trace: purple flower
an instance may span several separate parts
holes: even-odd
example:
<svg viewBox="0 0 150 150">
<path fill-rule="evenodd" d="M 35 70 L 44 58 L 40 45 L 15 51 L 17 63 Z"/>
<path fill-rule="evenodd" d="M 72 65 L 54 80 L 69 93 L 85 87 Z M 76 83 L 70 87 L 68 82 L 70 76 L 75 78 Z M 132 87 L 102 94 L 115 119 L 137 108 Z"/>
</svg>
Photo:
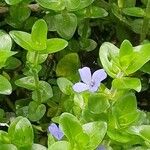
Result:
<svg viewBox="0 0 150 150">
<path fill-rule="evenodd" d="M 103 81 L 107 76 L 106 71 L 105 73 L 104 69 L 100 69 L 94 72 L 92 76 L 91 73 L 90 68 L 86 67 L 81 68 L 83 69 L 79 69 L 79 72 L 82 82 L 79 82 L 74 85 L 73 86 L 74 91 L 79 92 L 77 93 L 82 92 L 88 90 L 91 92 L 93 92 L 97 91 L 99 86 L 100 86 L 101 81 Z"/>
<path fill-rule="evenodd" d="M 96 149 L 99 150 L 106 150 L 105 146 L 101 145 Z"/>
<path fill-rule="evenodd" d="M 55 124 L 53 122 L 48 128 L 49 132 L 58 140 L 61 140 L 64 135 L 60 128 Z"/>
</svg>

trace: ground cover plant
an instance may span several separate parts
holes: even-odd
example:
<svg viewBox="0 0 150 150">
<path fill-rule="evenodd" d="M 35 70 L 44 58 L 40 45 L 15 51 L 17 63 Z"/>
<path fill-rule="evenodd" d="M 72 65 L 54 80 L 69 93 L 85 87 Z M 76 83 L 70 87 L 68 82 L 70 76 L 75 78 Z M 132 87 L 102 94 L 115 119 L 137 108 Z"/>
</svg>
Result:
<svg viewBox="0 0 150 150">
<path fill-rule="evenodd" d="M 150 105 L 149 101 L 150 97 L 150 44 L 149 40 L 150 36 L 150 0 L 0 0 L 0 150 L 146 150 L 150 149 Z"/>
</svg>

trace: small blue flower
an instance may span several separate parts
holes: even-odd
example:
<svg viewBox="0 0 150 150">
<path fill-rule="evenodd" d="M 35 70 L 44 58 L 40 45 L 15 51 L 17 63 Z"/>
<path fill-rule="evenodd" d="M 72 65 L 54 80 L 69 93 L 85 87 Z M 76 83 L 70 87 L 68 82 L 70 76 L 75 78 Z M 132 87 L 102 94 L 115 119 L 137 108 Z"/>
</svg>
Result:
<svg viewBox="0 0 150 150">
<path fill-rule="evenodd" d="M 96 149 L 99 150 L 106 150 L 105 146 L 101 145 Z"/>
<path fill-rule="evenodd" d="M 83 69 L 79 69 L 79 72 L 82 82 L 79 82 L 73 85 L 73 87 L 74 91 L 79 93 L 84 91 L 89 90 L 91 92 L 95 92 L 97 91 L 99 86 L 100 86 L 101 81 L 103 81 L 107 76 L 106 71 L 105 73 L 104 69 L 100 69 L 94 72 L 92 76 L 91 73 L 91 72 L 90 68 L 86 67 L 81 68 Z"/>
<path fill-rule="evenodd" d="M 62 139 L 64 135 L 60 128 L 55 124 L 53 122 L 48 128 L 49 132 L 58 140 L 61 140 Z"/>
</svg>

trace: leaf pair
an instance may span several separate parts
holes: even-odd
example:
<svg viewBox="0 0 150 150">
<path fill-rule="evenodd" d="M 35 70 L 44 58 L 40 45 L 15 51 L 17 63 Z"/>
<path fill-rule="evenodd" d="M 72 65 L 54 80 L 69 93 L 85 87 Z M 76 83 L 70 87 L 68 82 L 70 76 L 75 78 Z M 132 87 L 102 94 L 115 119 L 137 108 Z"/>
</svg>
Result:
<svg viewBox="0 0 150 150">
<path fill-rule="evenodd" d="M 13 38 L 15 42 L 23 48 L 29 51 L 36 52 L 38 52 L 42 54 L 47 54 L 56 52 L 61 50 L 65 48 L 68 44 L 68 42 L 62 39 L 58 38 L 47 39 L 47 26 L 46 22 L 42 19 L 38 19 L 40 20 L 36 21 L 32 28 L 32 30 L 31 34 L 25 32 L 19 31 L 10 31 L 10 34 L 12 38 Z"/>
</svg>

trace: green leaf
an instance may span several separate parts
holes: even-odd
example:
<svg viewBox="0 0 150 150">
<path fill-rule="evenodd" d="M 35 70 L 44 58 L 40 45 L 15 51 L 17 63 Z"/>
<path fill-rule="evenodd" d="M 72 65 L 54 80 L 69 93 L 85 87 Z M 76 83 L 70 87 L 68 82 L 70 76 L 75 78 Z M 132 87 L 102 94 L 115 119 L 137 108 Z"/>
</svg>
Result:
<svg viewBox="0 0 150 150">
<path fill-rule="evenodd" d="M 140 138 L 139 137 L 132 134 L 129 134 L 129 133 L 125 131 L 125 129 L 122 130 L 112 129 L 107 131 L 107 135 L 114 141 L 116 141 L 120 143 L 126 143 L 135 144 L 133 143 L 138 144 L 142 142 Z"/>
<path fill-rule="evenodd" d="M 53 92 L 50 84 L 44 81 L 39 81 L 39 89 L 38 89 L 41 95 L 41 103 L 45 102 L 51 98 L 52 96 L 53 98 Z M 36 101 L 38 100 L 37 92 L 35 91 L 33 91 L 32 94 L 32 99 Z"/>
<path fill-rule="evenodd" d="M 0 149 L 1 150 L 18 150 L 16 146 L 12 144 L 1 144 Z"/>
<path fill-rule="evenodd" d="M 38 19 L 40 20 L 37 20 L 34 24 L 32 28 L 31 37 L 33 43 L 32 46 L 35 50 L 42 50 L 46 49 L 47 41 L 47 32 L 48 30 L 46 22 L 42 19 Z"/>
<path fill-rule="evenodd" d="M 34 60 L 35 56 L 35 52 L 28 51 L 27 56 L 26 54 L 27 61 L 31 63 L 32 64 L 36 63 L 35 62 L 35 58 Z M 47 59 L 48 55 L 49 54 L 39 54 L 38 57 L 37 64 L 41 64 L 42 63 Z"/>
<path fill-rule="evenodd" d="M 58 63 L 56 68 L 56 72 L 57 76 L 61 76 L 65 77 L 70 76 L 76 74 L 77 71 L 80 65 L 79 57 L 77 53 L 72 53 L 65 55 Z"/>
<path fill-rule="evenodd" d="M 0 50 L 2 50 L 6 51 L 6 50 L 10 51 L 12 46 L 12 41 L 9 35 L 4 32 L 0 30 L 0 44 L 1 42 L 0 46 Z"/>
<path fill-rule="evenodd" d="M 21 61 L 18 59 L 14 57 L 9 57 L 11 58 L 8 58 L 5 64 L 5 69 L 15 69 L 19 67 L 21 65 Z"/>
<path fill-rule="evenodd" d="M 28 114 L 29 112 L 28 116 L 31 121 L 39 121 L 44 115 L 46 111 L 46 108 L 44 104 L 40 104 L 40 106 L 37 102 L 33 101 L 31 102 L 30 102 L 28 110 Z"/>
<path fill-rule="evenodd" d="M 105 112 L 110 106 L 109 102 L 106 96 L 102 94 L 96 94 L 89 96 L 88 101 L 88 107 L 91 112 L 91 113 L 98 114 Z"/>
<path fill-rule="evenodd" d="M 87 146 L 85 147 L 88 149 L 96 149 L 103 139 L 107 131 L 107 126 L 106 122 L 100 122 L 96 121 L 98 122 L 91 122 L 83 125 L 82 127 L 84 131 L 84 132 L 88 134 L 90 138 Z"/>
<path fill-rule="evenodd" d="M 77 18 L 75 14 L 71 13 L 66 13 L 63 15 L 61 14 L 55 15 L 55 26 L 58 33 L 61 37 L 68 40 L 72 38 L 76 30 L 77 26 Z"/>
<path fill-rule="evenodd" d="M 150 131 L 150 125 L 143 125 L 139 126 L 139 129 L 135 131 L 138 132 L 136 131 L 140 132 L 137 134 L 139 135 L 145 140 L 149 142 L 150 142 L 150 133 L 149 135 Z"/>
<path fill-rule="evenodd" d="M 0 75 L 0 94 L 9 95 L 11 94 L 12 90 L 12 88 L 10 83 L 7 78 L 3 77 L 5 76 Z"/>
<path fill-rule="evenodd" d="M 5 64 L 7 60 L 10 56 L 14 55 L 18 52 L 14 52 L 5 50 L 0 50 L 0 69 L 5 66 Z"/>
<path fill-rule="evenodd" d="M 35 90 L 35 82 L 33 76 L 27 76 L 29 77 L 24 77 L 15 81 L 15 84 L 18 86 L 25 88 L 29 90 Z"/>
<path fill-rule="evenodd" d="M 145 44 L 143 45 L 142 45 L 134 47 L 134 52 L 132 60 L 130 64 L 126 70 L 125 70 L 128 75 L 133 73 L 140 69 L 142 66 L 150 60 L 150 53 L 149 48 L 150 50 L 150 44 Z"/>
<path fill-rule="evenodd" d="M 0 144 L 5 144 L 10 143 L 10 139 L 7 132 L 0 130 Z"/>
<path fill-rule="evenodd" d="M 100 60 L 104 68 L 108 75 L 112 77 L 112 78 L 116 78 L 118 73 L 121 72 L 118 65 L 117 61 L 119 61 L 118 57 L 119 53 L 119 49 L 114 45 L 108 42 L 105 42 L 105 44 L 104 42 L 100 48 L 99 54 Z M 115 66 L 112 65 L 115 64 Z"/>
<path fill-rule="evenodd" d="M 13 19 L 9 21 L 12 21 L 13 20 L 17 22 L 18 21 L 20 23 L 24 22 L 27 18 L 29 18 L 31 12 L 30 8 L 25 5 L 14 5 L 16 6 L 11 6 L 9 10 L 10 12 L 10 18 Z"/>
<path fill-rule="evenodd" d="M 129 15 L 127 16 L 140 17 L 144 17 L 145 16 L 145 12 L 142 8 L 138 7 L 130 7 L 128 8 L 123 8 L 123 10 L 122 10 L 124 14 Z"/>
<path fill-rule="evenodd" d="M 32 146 L 34 137 L 32 126 L 28 119 L 23 117 L 17 117 L 11 124 L 8 130 L 8 133 L 11 140 L 11 143 L 15 145 L 19 148 L 28 147 L 28 148 Z"/>
<path fill-rule="evenodd" d="M 39 144 L 34 144 L 33 143 L 32 148 L 31 150 L 46 150 L 48 149 L 44 146 Z"/>
<path fill-rule="evenodd" d="M 73 84 L 71 81 L 66 78 L 60 77 L 62 78 L 58 78 L 57 81 L 57 83 L 60 89 L 64 94 L 69 95 L 71 94 L 70 89 L 72 88 Z"/>
<path fill-rule="evenodd" d="M 10 34 L 14 41 L 20 46 L 25 49 L 30 51 L 34 51 L 34 48 L 33 50 L 32 45 L 31 34 L 25 32 L 19 31 L 10 31 Z"/>
<path fill-rule="evenodd" d="M 150 61 L 148 61 L 140 70 L 146 73 L 150 74 Z"/>
<path fill-rule="evenodd" d="M 65 3 L 67 10 L 72 10 L 76 9 L 79 5 L 81 0 L 65 0 L 64 4 L 65 2 L 66 4 Z"/>
<path fill-rule="evenodd" d="M 69 140 L 72 144 L 73 142 L 74 144 L 76 136 L 81 133 L 82 133 L 82 128 L 80 124 L 80 123 L 76 117 L 69 113 L 63 113 L 60 117 L 59 123 L 61 128 L 65 135 Z"/>
<path fill-rule="evenodd" d="M 88 6 L 94 2 L 94 0 L 81 0 L 80 3 L 80 5 L 75 9 L 77 10 L 82 9 Z"/>
<path fill-rule="evenodd" d="M 72 148 L 71 149 L 71 144 L 69 142 L 65 141 L 60 141 L 56 142 L 49 147 L 48 150 L 71 150 Z"/>
<path fill-rule="evenodd" d="M 123 70 L 127 70 L 126 69 L 129 65 L 131 61 L 134 56 L 133 55 L 133 49 L 132 45 L 128 40 L 124 40 L 121 45 L 120 48 L 119 55 L 119 59 L 121 66 Z"/>
<path fill-rule="evenodd" d="M 15 5 L 21 2 L 22 1 L 24 0 L 5 0 L 6 3 L 10 5 Z"/>
<path fill-rule="evenodd" d="M 65 4 L 63 0 L 52 1 L 46 0 L 36 0 L 41 6 L 45 8 L 50 9 L 57 11 L 60 11 L 64 9 L 65 8 Z"/>
<path fill-rule="evenodd" d="M 99 7 L 93 6 L 89 6 L 91 7 L 88 7 L 84 9 L 77 11 L 77 13 L 76 14 L 81 17 L 86 18 L 100 18 L 105 17 L 109 14 L 108 13 L 105 9 Z"/>
<path fill-rule="evenodd" d="M 133 50 L 132 43 L 131 45 L 130 41 L 126 40 L 124 40 L 121 45 L 120 47 L 119 56 L 120 58 L 125 56 L 128 55 L 132 54 Z"/>
<path fill-rule="evenodd" d="M 123 95 L 123 96 L 119 98 L 113 108 L 113 113 L 114 115 L 117 119 L 120 126 L 124 127 L 128 126 L 137 121 L 137 120 L 139 116 L 139 114 L 137 110 L 137 103 L 135 95 L 132 93 L 130 92 Z"/>
<path fill-rule="evenodd" d="M 97 47 L 97 44 L 94 40 L 90 39 L 82 38 L 80 41 L 80 43 L 81 49 L 86 51 L 89 52 L 93 50 Z"/>
<path fill-rule="evenodd" d="M 47 42 L 47 48 L 44 50 L 40 52 L 42 53 L 49 54 L 59 52 L 57 51 L 63 50 L 66 46 L 67 48 L 68 42 L 66 40 L 59 38 L 50 38 L 52 39 L 48 39 Z"/>
<path fill-rule="evenodd" d="M 113 80 L 112 85 L 114 88 L 119 89 L 123 89 L 121 90 L 128 89 L 133 89 L 137 91 L 138 92 L 142 91 L 141 90 L 141 83 L 140 79 L 136 78 L 124 77 L 122 78 L 117 78 Z"/>
</svg>

